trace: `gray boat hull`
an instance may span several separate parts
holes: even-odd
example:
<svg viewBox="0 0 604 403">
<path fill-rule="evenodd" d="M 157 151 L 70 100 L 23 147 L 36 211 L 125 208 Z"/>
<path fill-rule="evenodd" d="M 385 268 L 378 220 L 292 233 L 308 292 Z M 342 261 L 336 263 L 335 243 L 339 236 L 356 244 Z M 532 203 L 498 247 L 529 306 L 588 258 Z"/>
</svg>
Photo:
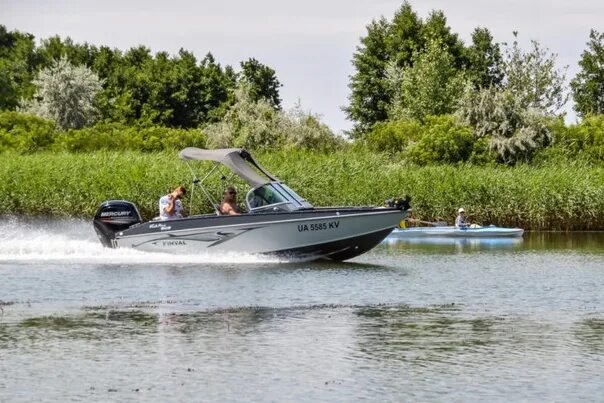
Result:
<svg viewBox="0 0 604 403">
<path fill-rule="evenodd" d="M 319 258 L 337 260 L 346 260 L 368 251 L 386 238 L 406 215 L 406 211 L 393 208 L 359 208 L 355 209 L 313 209 L 309 211 L 231 216 L 201 216 L 169 221 L 152 221 L 136 225 L 116 234 L 113 246 L 131 248 L 142 251 L 186 254 L 237 252 L 255 254 L 267 254 L 312 259 Z"/>
</svg>

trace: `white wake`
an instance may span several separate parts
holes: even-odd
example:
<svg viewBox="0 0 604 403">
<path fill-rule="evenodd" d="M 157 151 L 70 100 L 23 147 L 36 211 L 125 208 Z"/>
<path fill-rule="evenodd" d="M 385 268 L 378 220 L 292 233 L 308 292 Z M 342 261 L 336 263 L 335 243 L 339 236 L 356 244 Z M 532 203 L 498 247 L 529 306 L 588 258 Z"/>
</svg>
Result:
<svg viewBox="0 0 604 403">
<path fill-rule="evenodd" d="M 276 258 L 237 253 L 227 253 L 215 254 L 207 253 L 191 255 L 178 255 L 162 253 L 151 253 L 138 251 L 130 249 L 109 249 L 102 246 L 93 229 L 91 222 L 82 220 L 54 220 L 3 218 L 0 222 L 0 262 L 54 262 L 77 263 L 130 264 L 182 264 L 227 263 L 241 264 L 258 263 L 278 263 L 284 261 Z"/>
</svg>

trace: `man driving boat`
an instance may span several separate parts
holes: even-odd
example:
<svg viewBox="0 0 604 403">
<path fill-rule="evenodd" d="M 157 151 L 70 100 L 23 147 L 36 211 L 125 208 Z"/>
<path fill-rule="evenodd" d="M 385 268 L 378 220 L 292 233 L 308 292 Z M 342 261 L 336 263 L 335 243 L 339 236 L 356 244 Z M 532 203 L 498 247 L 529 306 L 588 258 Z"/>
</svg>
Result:
<svg viewBox="0 0 604 403">
<path fill-rule="evenodd" d="M 223 200 L 219 208 L 221 214 L 226 215 L 241 215 L 241 210 L 239 206 L 236 201 L 236 197 L 237 193 L 236 189 L 232 186 L 228 186 L 225 190 L 223 194 Z"/>
</svg>

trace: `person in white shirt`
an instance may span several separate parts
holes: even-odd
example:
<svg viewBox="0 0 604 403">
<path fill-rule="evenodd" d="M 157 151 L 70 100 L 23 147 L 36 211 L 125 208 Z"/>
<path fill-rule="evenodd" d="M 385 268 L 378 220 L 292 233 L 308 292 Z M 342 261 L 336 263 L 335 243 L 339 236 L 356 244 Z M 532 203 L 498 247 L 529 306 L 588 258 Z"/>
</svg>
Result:
<svg viewBox="0 0 604 403">
<path fill-rule="evenodd" d="M 458 211 L 458 215 L 456 218 L 455 223 L 455 227 L 459 229 L 469 228 L 469 225 L 466 220 L 464 208 L 459 208 Z"/>
<path fill-rule="evenodd" d="M 180 187 L 175 188 L 171 193 L 164 196 L 159 199 L 160 220 L 170 220 L 174 219 L 183 218 L 183 210 L 182 203 L 180 199 L 186 194 L 186 189 L 182 186 L 178 186 Z"/>
</svg>

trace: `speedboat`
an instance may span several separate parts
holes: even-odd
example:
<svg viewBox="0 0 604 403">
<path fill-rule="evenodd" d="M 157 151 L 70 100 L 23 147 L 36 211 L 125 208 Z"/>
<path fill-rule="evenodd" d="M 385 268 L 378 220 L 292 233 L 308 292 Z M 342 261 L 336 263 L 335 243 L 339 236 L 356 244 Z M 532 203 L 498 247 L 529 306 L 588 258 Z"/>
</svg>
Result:
<svg viewBox="0 0 604 403">
<path fill-rule="evenodd" d="M 323 259 L 342 261 L 355 257 L 373 248 L 391 233 L 407 215 L 410 209 L 409 198 L 389 199 L 384 207 L 315 207 L 289 187 L 266 170 L 246 150 L 237 148 L 208 150 L 190 147 L 182 150 L 178 155 L 189 167 L 193 176 L 193 188 L 199 188 L 214 210 L 211 214 L 192 215 L 184 218 L 168 220 L 153 219 L 144 223 L 137 208 L 133 203 L 123 200 L 111 200 L 103 202 L 98 209 L 93 220 L 94 228 L 103 246 L 114 248 L 132 248 L 143 251 L 179 253 L 185 254 L 238 252 L 254 254 L 268 254 L 312 260 Z M 251 187 L 244 200 L 246 212 L 240 215 L 221 215 L 217 202 L 203 185 L 212 174 L 221 172 L 222 167 L 226 167 Z M 211 161 L 214 166 L 200 181 L 193 166 L 196 161 Z"/>
<path fill-rule="evenodd" d="M 390 238 L 423 238 L 427 237 L 436 238 L 492 238 L 515 237 L 523 237 L 524 230 L 520 228 L 505 228 L 491 225 L 489 226 L 479 226 L 462 228 L 458 228 L 454 226 L 428 227 L 397 228 L 391 233 Z"/>
</svg>

